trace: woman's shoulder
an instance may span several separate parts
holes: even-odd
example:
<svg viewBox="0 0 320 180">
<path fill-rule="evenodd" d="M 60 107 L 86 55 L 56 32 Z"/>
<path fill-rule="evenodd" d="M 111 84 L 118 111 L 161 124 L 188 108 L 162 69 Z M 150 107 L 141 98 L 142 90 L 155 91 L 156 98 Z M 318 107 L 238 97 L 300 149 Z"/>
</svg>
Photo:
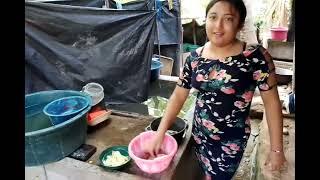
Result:
<svg viewBox="0 0 320 180">
<path fill-rule="evenodd" d="M 202 47 L 198 47 L 195 51 L 199 57 L 200 56 L 201 56 L 202 51 L 204 47 L 205 46 L 200 46 Z"/>
<path fill-rule="evenodd" d="M 200 47 L 195 50 L 191 51 L 190 51 L 188 55 L 186 57 L 186 63 L 188 63 L 188 64 L 192 62 L 197 60 L 201 55 L 201 48 L 203 47 Z"/>
<path fill-rule="evenodd" d="M 197 49 L 190 52 L 189 57 L 191 57 L 193 59 L 194 58 L 201 57 L 201 53 L 202 53 L 203 46 L 199 47 Z"/>
</svg>

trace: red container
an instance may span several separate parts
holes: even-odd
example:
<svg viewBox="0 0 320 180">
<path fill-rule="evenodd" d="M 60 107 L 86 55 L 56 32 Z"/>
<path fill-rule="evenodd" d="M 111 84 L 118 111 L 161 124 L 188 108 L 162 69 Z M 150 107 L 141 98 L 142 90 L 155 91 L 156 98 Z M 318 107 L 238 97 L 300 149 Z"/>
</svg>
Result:
<svg viewBox="0 0 320 180">
<path fill-rule="evenodd" d="M 273 27 L 275 28 L 271 28 L 271 36 L 272 40 L 281 41 L 286 41 L 287 39 L 287 37 L 288 29 L 284 27 Z"/>
</svg>

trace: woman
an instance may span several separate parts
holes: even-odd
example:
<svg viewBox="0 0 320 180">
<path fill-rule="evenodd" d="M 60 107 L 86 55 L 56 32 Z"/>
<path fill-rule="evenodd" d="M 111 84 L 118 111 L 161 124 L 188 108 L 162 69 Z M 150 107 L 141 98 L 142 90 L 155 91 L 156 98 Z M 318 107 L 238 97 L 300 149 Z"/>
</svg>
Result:
<svg viewBox="0 0 320 180">
<path fill-rule="evenodd" d="M 248 118 L 252 98 L 255 88 L 258 87 L 264 104 L 270 133 L 271 147 L 268 162 L 266 162 L 272 170 L 279 170 L 286 160 L 284 155 L 282 133 L 283 122 L 280 102 L 276 86 L 277 83 L 275 77 L 274 66 L 272 58 L 266 50 L 260 46 L 249 46 L 242 42 L 236 39 L 236 35 L 243 27 L 246 15 L 246 9 L 242 0 L 213 0 L 208 5 L 206 11 L 206 31 L 209 41 L 205 45 L 194 52 L 187 58 L 175 89 L 170 99 L 167 107 L 156 134 L 152 142 L 147 144 L 146 150 L 153 156 L 158 153 L 166 131 L 176 118 L 184 103 L 192 87 L 198 90 L 197 101 L 196 101 L 192 134 L 195 141 L 195 145 L 196 155 L 207 179 L 223 180 L 232 178 L 238 167 L 244 152 L 250 133 L 250 122 Z"/>
</svg>

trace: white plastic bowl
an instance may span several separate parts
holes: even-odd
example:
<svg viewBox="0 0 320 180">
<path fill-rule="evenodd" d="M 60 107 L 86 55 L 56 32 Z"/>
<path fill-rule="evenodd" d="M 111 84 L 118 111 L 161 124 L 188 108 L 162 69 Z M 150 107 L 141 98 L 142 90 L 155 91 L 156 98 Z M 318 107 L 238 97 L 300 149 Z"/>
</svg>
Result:
<svg viewBox="0 0 320 180">
<path fill-rule="evenodd" d="M 104 96 L 104 89 L 101 84 L 96 83 L 92 82 L 87 84 L 82 88 L 82 92 L 86 93 L 87 94 L 92 98 L 92 102 L 91 106 L 95 106 L 97 104 L 101 101 L 103 100 Z"/>
</svg>

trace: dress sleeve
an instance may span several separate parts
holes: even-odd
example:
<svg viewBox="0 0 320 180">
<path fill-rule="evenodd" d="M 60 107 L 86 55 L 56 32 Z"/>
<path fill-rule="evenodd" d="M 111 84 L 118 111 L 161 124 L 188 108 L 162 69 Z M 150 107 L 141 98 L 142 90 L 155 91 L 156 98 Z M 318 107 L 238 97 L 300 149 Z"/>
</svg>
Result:
<svg viewBox="0 0 320 180">
<path fill-rule="evenodd" d="M 190 89 L 192 88 L 191 84 L 192 70 L 191 64 L 196 52 L 194 51 L 195 52 L 191 52 L 191 54 L 187 57 L 182 70 L 180 73 L 178 82 L 177 83 L 178 86 L 188 89 Z"/>
<path fill-rule="evenodd" d="M 256 83 L 256 84 L 260 91 L 267 91 L 271 89 L 275 86 L 277 85 L 277 83 L 275 73 L 275 68 L 272 57 L 266 49 L 261 46 L 258 46 L 256 50 L 255 49 L 256 53 L 253 53 L 254 55 L 252 59 L 253 63 L 254 63 L 253 78 Z"/>
</svg>

